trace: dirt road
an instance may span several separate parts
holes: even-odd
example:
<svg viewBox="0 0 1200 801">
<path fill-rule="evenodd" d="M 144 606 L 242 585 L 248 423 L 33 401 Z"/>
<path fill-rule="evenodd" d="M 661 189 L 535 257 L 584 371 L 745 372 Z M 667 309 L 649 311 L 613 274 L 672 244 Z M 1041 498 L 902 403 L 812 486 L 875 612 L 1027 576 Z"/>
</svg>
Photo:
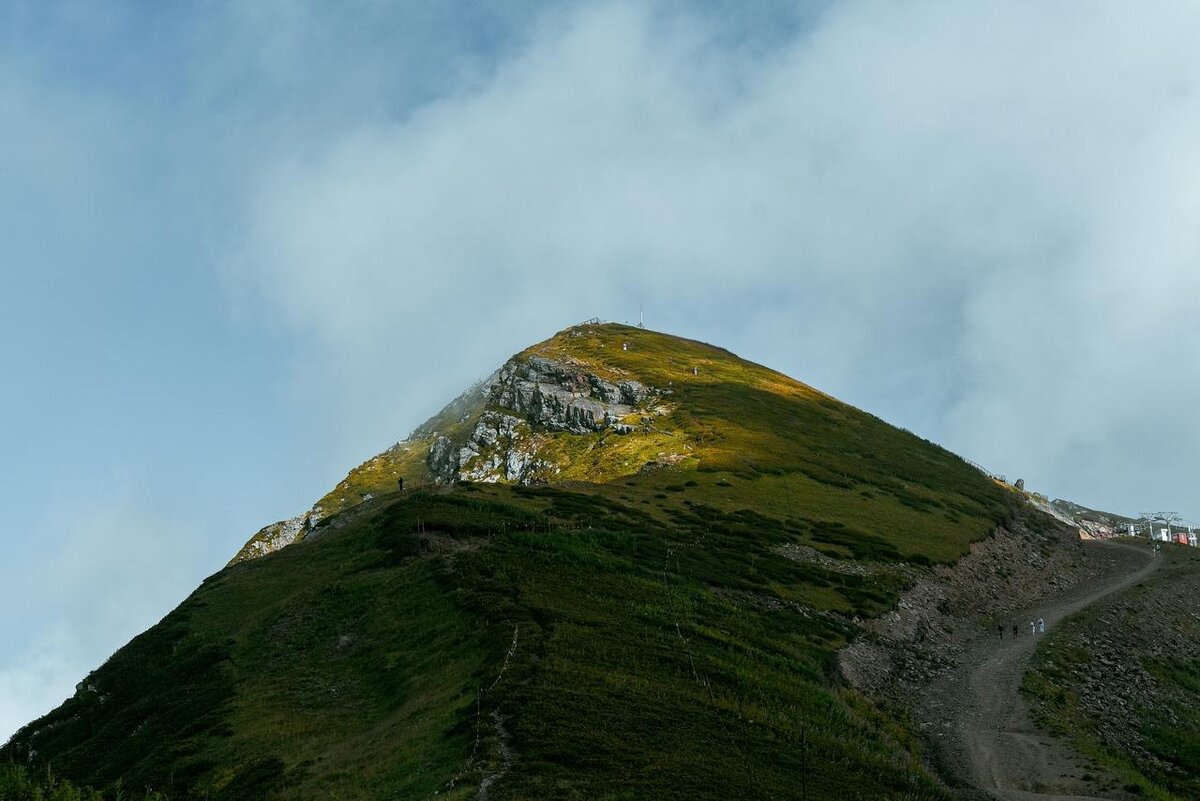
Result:
<svg viewBox="0 0 1200 801">
<path fill-rule="evenodd" d="M 1104 577 L 1060 598 L 1016 615 L 1005 623 L 1004 639 L 1000 640 L 995 629 L 966 645 L 960 667 L 934 683 L 922 703 L 922 714 L 939 772 L 959 791 L 962 800 L 1005 799 L 1013 801 L 1110 801 L 1127 798 L 1115 779 L 1077 753 L 1033 728 L 1019 685 L 1040 635 L 1030 636 L 1028 621 L 1043 618 L 1048 632 L 1061 620 L 1102 598 L 1140 582 L 1162 563 L 1145 544 L 1085 542 L 1085 557 L 1105 563 Z M 1019 636 L 1012 638 L 1012 624 L 1018 624 Z"/>
</svg>

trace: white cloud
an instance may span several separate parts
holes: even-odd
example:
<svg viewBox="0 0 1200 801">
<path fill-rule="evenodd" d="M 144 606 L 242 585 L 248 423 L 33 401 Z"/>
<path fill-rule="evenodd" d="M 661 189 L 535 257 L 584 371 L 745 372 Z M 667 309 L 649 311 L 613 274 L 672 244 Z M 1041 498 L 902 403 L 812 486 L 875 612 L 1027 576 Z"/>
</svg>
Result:
<svg viewBox="0 0 1200 801">
<path fill-rule="evenodd" d="M 1127 448 L 1132 441 L 1195 447 L 1188 409 L 1200 381 L 1182 370 L 1198 341 L 1190 307 L 1196 284 L 1195 196 L 1199 58 L 1187 35 L 1199 12 L 1191 4 L 1165 3 L 1150 9 L 1115 3 L 864 3 L 839 3 L 811 29 L 767 53 L 729 49 L 701 21 L 618 3 L 550 19 L 521 54 L 500 65 L 490 80 L 439 100 L 401 122 L 356 127 L 318 155 L 284 155 L 264 174 L 237 264 L 242 278 L 317 346 L 311 353 L 353 419 L 351 438 L 380 443 L 510 351 L 590 314 L 629 319 L 643 301 L 659 326 L 719 340 L 1047 488 L 1118 506 L 1173 497 L 1186 504 L 1181 457 L 1158 464 Z M 1126 387 L 1133 374 L 1162 376 L 1160 391 L 1149 397 Z"/>
</svg>

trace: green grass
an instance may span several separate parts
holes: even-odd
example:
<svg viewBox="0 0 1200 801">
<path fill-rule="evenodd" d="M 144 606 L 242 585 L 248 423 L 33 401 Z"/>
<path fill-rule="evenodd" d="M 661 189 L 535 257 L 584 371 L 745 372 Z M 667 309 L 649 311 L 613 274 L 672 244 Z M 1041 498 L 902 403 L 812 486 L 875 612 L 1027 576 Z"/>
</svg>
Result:
<svg viewBox="0 0 1200 801">
<path fill-rule="evenodd" d="M 148 788 L 136 791 L 117 785 L 106 794 L 90 787 L 77 785 L 56 775 L 48 765 L 35 770 L 17 764 L 0 764 L 0 801 L 169 801 L 163 794 Z"/>
<path fill-rule="evenodd" d="M 476 395 L 465 396 L 415 433 L 410 449 L 392 449 L 354 471 L 318 505 L 328 513 L 304 541 L 265 558 L 235 564 L 211 578 L 163 621 L 110 658 L 64 706 L 18 733 L 0 758 L 53 766 L 70 780 L 110 790 L 120 782 L 184 799 L 474 798 L 484 777 L 497 777 L 490 799 L 944 799 L 923 768 L 909 727 L 834 680 L 835 653 L 856 634 L 852 620 L 893 609 L 913 566 L 953 561 L 1000 522 L 1020 514 L 1018 499 L 952 454 L 775 372 L 704 344 L 611 324 L 568 330 L 529 351 L 564 359 L 613 381 L 634 378 L 665 392 L 637 412 L 655 416 L 653 427 L 627 436 L 537 433 L 541 457 L 562 467 L 552 485 L 467 484 L 396 492 L 397 477 L 412 487 L 427 481 L 423 452 L 435 433 L 464 437 L 483 408 Z M 784 557 L 787 545 L 808 545 L 830 556 L 870 564 L 862 576 Z"/>
<path fill-rule="evenodd" d="M 728 513 L 707 505 L 673 513 L 552 487 L 466 486 L 450 492 L 415 492 L 341 524 L 334 521 L 304 543 L 214 575 L 166 619 L 108 660 L 68 704 L 19 733 L 1 756 L 23 761 L 31 748 L 72 779 L 101 788 L 145 786 L 177 799 L 473 798 L 482 779 L 503 763 L 493 712 L 500 715 L 518 758 L 492 791 L 491 798 L 795 798 L 802 776 L 810 799 L 945 798 L 924 772 L 905 727 L 830 678 L 833 653 L 854 634 L 849 616 L 876 614 L 892 606 L 903 584 L 897 573 L 850 577 L 778 556 L 774 549 L 790 541 L 829 546 L 838 535 L 803 520 L 775 520 L 746 509 Z"/>
<path fill-rule="evenodd" d="M 96 791 L 90 788 L 81 788 L 70 782 L 58 778 L 48 769 L 30 771 L 23 766 L 11 765 L 0 765 L 0 801 L 102 801 L 102 796 Z"/>
</svg>

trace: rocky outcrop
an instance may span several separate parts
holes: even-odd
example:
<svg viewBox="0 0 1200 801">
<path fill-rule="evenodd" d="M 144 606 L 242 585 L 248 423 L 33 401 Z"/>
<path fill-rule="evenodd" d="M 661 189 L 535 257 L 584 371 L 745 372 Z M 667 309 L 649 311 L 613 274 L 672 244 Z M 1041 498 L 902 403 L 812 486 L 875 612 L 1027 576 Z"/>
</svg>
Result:
<svg viewBox="0 0 1200 801">
<path fill-rule="evenodd" d="M 1065 509 L 1059 504 L 1062 502 L 1050 502 L 1035 494 L 1027 493 L 1026 497 L 1030 504 L 1039 510 L 1070 526 L 1078 526 L 1077 520 Z"/>
<path fill-rule="evenodd" d="M 576 362 L 538 356 L 516 357 L 486 379 L 477 383 L 406 439 L 363 465 L 359 470 L 394 476 L 389 458 L 399 458 L 412 449 L 429 447 L 424 460 L 434 481 L 449 484 L 457 481 L 533 483 L 553 478 L 558 470 L 538 454 L 549 432 L 588 433 L 608 431 L 621 436 L 652 428 L 648 423 L 657 412 L 646 402 L 670 390 L 659 392 L 635 380 L 609 381 Z M 364 485 L 375 487 L 370 477 L 356 481 L 353 473 L 308 512 L 264 527 L 248 541 L 229 564 L 264 556 L 299 541 L 323 519 L 374 496 L 373 492 L 358 494 Z M 642 469 L 667 466 L 682 456 L 664 455 Z M 625 422 L 636 412 L 648 412 L 638 422 Z M 387 478 L 390 487 L 396 479 Z"/>
<path fill-rule="evenodd" d="M 295 517 L 266 526 L 254 535 L 230 562 L 232 564 L 260 557 L 279 550 L 301 539 L 310 526 L 309 512 Z"/>
<path fill-rule="evenodd" d="M 505 481 L 528 483 L 536 469 L 543 463 L 535 457 L 529 424 L 521 419 L 503 412 L 489 411 L 482 414 L 466 444 L 458 452 L 458 476 L 463 480 L 488 482 Z"/>
<path fill-rule="evenodd" d="M 615 384 L 574 365 L 540 356 L 534 356 L 522 361 L 510 361 L 496 376 L 489 392 L 490 405 L 512 410 L 533 424 L 549 430 L 579 433 L 599 431 L 618 423 L 649 395 L 649 389 L 639 382 L 628 380 Z"/>
<path fill-rule="evenodd" d="M 632 434 L 635 426 L 623 421 L 655 393 L 637 380 L 609 381 L 577 364 L 536 355 L 511 360 L 480 386 L 486 406 L 465 441 L 458 444 L 436 431 L 426 462 L 435 479 L 447 484 L 459 480 L 494 482 L 502 480 L 529 484 L 552 467 L 537 456 L 540 432 L 592 433 L 608 430 L 621 435 Z"/>
<path fill-rule="evenodd" d="M 434 476 L 445 481 L 455 481 L 459 464 L 458 455 L 452 442 L 447 436 L 437 435 L 431 447 L 427 459 L 427 465 Z"/>
</svg>

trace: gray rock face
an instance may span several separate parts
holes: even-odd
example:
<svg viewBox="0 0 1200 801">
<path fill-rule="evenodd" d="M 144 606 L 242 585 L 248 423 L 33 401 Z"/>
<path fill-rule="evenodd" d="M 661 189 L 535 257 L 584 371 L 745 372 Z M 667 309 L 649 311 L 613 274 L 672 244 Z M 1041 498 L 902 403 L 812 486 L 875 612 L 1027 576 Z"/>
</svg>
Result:
<svg viewBox="0 0 1200 801">
<path fill-rule="evenodd" d="M 633 408 L 648 396 L 649 389 L 635 380 L 614 384 L 572 365 L 535 355 L 524 362 L 510 362 L 497 374 L 489 392 L 489 400 L 492 405 L 510 409 L 523 416 L 535 425 L 551 430 L 584 433 L 603 430 L 632 412 Z"/>
<path fill-rule="evenodd" d="M 461 480 L 486 482 L 509 481 L 529 484 L 535 471 L 546 465 L 536 457 L 530 424 L 522 418 L 499 411 L 486 411 L 481 414 L 472 431 L 464 443 L 456 448 L 447 436 L 438 436 L 431 447 L 427 462 L 437 481 L 448 483 Z"/>
<path fill-rule="evenodd" d="M 235 564 L 239 562 L 257 558 L 279 550 L 303 538 L 303 533 L 310 527 L 309 512 L 289 519 L 266 526 L 254 535 L 228 564 Z"/>
<path fill-rule="evenodd" d="M 449 438 L 443 435 L 437 437 L 431 447 L 426 461 L 433 475 L 440 477 L 445 477 L 449 480 L 453 480 L 451 477 L 456 473 L 459 463 L 453 444 Z"/>
<path fill-rule="evenodd" d="M 613 383 L 576 365 L 535 355 L 526 359 L 512 360 L 480 386 L 488 409 L 482 413 L 466 441 L 457 446 L 444 435 L 435 437 L 426 461 L 437 480 L 449 483 L 457 480 L 530 482 L 548 465 L 536 457 L 536 430 L 557 431 L 581 434 L 609 430 L 622 435 L 633 434 L 634 427 L 621 421 L 651 395 L 651 390 L 640 382 L 629 380 Z"/>
<path fill-rule="evenodd" d="M 467 442 L 459 451 L 459 479 L 494 482 L 502 480 L 521 481 L 527 478 L 534 461 L 528 447 L 528 425 L 518 418 L 501 412 L 489 411 L 482 414 Z"/>
<path fill-rule="evenodd" d="M 528 484 L 551 476 L 557 467 L 538 455 L 546 431 L 582 433 L 609 431 L 618 435 L 632 435 L 638 429 L 622 420 L 652 396 L 670 395 L 670 389 L 654 390 L 634 380 L 610 382 L 576 364 L 535 356 L 508 361 L 500 370 L 470 388 L 435 417 L 417 429 L 410 438 L 393 446 L 389 451 L 412 448 L 433 438 L 425 460 L 435 480 L 446 484 L 461 480 L 489 482 L 507 481 Z M 327 514 L 319 504 L 302 515 L 264 527 L 243 548 L 230 564 L 263 556 L 304 539 Z M 476 423 L 464 441 L 459 434 L 453 439 L 438 431 L 444 427 L 454 430 L 477 415 Z M 367 492 L 362 500 L 371 500 L 372 494 Z"/>
</svg>

